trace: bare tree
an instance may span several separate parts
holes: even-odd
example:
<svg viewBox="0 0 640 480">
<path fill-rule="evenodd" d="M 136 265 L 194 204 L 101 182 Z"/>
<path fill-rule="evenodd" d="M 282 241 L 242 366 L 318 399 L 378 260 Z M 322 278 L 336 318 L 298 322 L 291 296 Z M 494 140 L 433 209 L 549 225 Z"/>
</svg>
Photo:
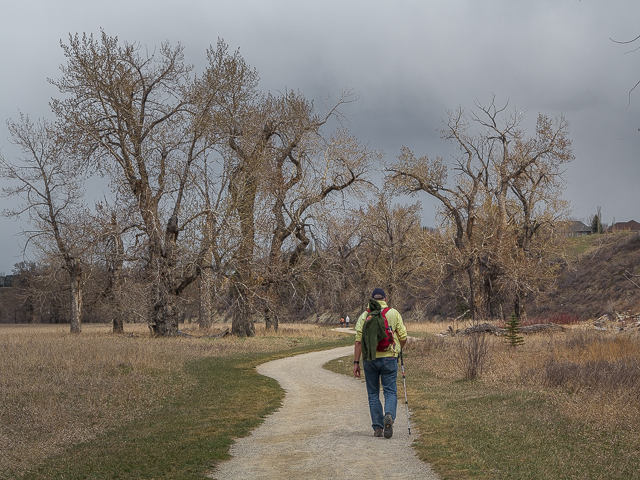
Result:
<svg viewBox="0 0 640 480">
<path fill-rule="evenodd" d="M 19 122 L 8 121 L 7 124 L 14 143 L 21 148 L 22 156 L 15 163 L 0 156 L 0 175 L 11 182 L 12 186 L 3 188 L 3 197 L 18 196 L 24 201 L 20 206 L 3 212 L 7 216 L 28 215 L 31 230 L 22 231 L 26 238 L 25 248 L 34 247 L 41 251 L 53 253 L 59 259 L 61 267 L 67 272 L 70 297 L 70 325 L 72 333 L 80 333 L 82 314 L 82 291 L 88 251 L 92 245 L 94 236 L 90 226 L 82 221 L 87 218 L 86 208 L 83 203 L 83 174 L 68 152 L 68 142 L 54 126 L 44 121 L 33 124 L 27 116 L 21 115 Z"/>
<path fill-rule="evenodd" d="M 560 175 L 559 167 L 573 158 L 568 137 L 568 124 L 563 118 L 553 121 L 539 114 L 534 135 L 527 137 L 521 126 L 522 115 L 516 112 L 505 119 L 500 118 L 506 107 L 497 108 L 494 99 L 487 108 L 476 104 L 477 112 L 469 116 L 461 109 L 449 113 L 442 136 L 457 146 L 460 154 L 454 158 L 454 165 L 450 169 L 442 159 L 416 158 L 409 149 L 403 148 L 398 163 L 387 169 L 390 181 L 396 184 L 403 193 L 414 194 L 422 190 L 440 201 L 444 229 L 451 237 L 456 259 L 450 262 L 453 272 L 465 271 L 468 278 L 468 305 L 474 318 L 501 313 L 493 310 L 495 303 L 501 309 L 507 295 L 505 279 L 511 274 L 522 273 L 522 265 L 514 261 L 518 258 L 531 258 L 517 253 L 530 248 L 535 230 L 532 225 L 531 210 L 536 204 L 559 205 L 556 192 L 551 189 L 552 177 Z M 507 235 L 514 227 L 514 221 L 521 221 L 521 244 L 515 243 L 516 235 Z M 479 127 L 481 132 L 470 134 L 470 122 Z M 455 183 L 450 185 L 447 178 L 450 173 L 456 173 Z"/>
<path fill-rule="evenodd" d="M 300 95 L 291 94 L 281 100 L 287 103 L 290 116 L 278 138 L 287 137 L 294 148 L 285 150 L 273 159 L 274 163 L 267 174 L 266 190 L 270 204 L 272 229 L 266 267 L 263 275 L 266 299 L 265 318 L 267 328 L 273 327 L 277 330 L 278 322 L 271 306 L 281 286 L 292 281 L 310 267 L 310 263 L 302 261 L 311 243 L 311 233 L 316 223 L 326 219 L 328 209 L 337 195 L 356 190 L 365 181 L 369 166 L 376 153 L 371 152 L 345 130 L 338 130 L 328 138 L 323 138 L 320 128 L 325 124 L 332 112 L 322 116 L 313 116 L 313 105 Z"/>
<path fill-rule="evenodd" d="M 201 194 L 205 214 L 200 218 L 200 229 L 202 242 L 206 249 L 199 285 L 199 303 L 198 324 L 201 329 L 210 329 L 213 323 L 214 309 L 214 296 L 219 298 L 221 281 L 224 281 L 228 267 L 237 238 L 237 232 L 232 228 L 230 220 L 231 215 L 228 194 L 228 169 L 225 164 L 214 169 L 207 158 L 201 168 L 193 173 L 199 177 L 195 183 Z"/>
<path fill-rule="evenodd" d="M 539 113 L 534 134 L 528 137 L 521 125 L 523 117 L 522 112 L 516 112 L 502 119 L 498 118 L 508 107 L 497 108 L 494 98 L 488 107 L 476 105 L 478 113 L 472 115 L 473 121 L 485 130 L 478 134 L 485 141 L 485 149 L 476 153 L 479 157 L 485 156 L 483 162 L 489 165 L 488 188 L 491 196 L 495 199 L 497 210 L 495 233 L 495 243 L 490 254 L 486 256 L 486 278 L 485 287 L 490 308 L 497 301 L 502 318 L 509 316 L 502 311 L 502 304 L 509 295 L 515 296 L 514 305 L 515 311 L 524 314 L 524 299 L 533 285 L 531 273 L 536 270 L 533 263 L 531 247 L 533 238 L 538 232 L 535 223 L 537 219 L 532 217 L 537 206 L 543 205 L 547 207 L 546 219 L 556 221 L 559 213 L 567 213 L 560 205 L 559 196 L 561 192 L 558 182 L 561 166 L 573 159 L 568 123 L 562 116 L 554 121 Z M 511 204 L 510 192 L 515 194 L 518 202 Z M 515 229 L 521 229 L 513 235 L 506 236 Z"/>
<path fill-rule="evenodd" d="M 89 36 L 70 36 L 68 44 L 62 45 L 68 63 L 61 67 L 62 78 L 51 81 L 65 97 L 51 101 L 53 110 L 67 130 L 69 137 L 77 139 L 76 148 L 99 170 L 111 176 L 114 186 L 120 194 L 133 200 L 131 214 L 145 238 L 147 276 L 153 288 L 153 305 L 148 324 L 159 335 L 177 334 L 179 320 L 178 299 L 184 290 L 199 277 L 209 246 L 205 240 L 195 252 L 185 248 L 181 243 L 187 229 L 195 228 L 194 220 L 205 213 L 190 208 L 197 191 L 193 186 L 191 171 L 216 144 L 215 130 L 218 100 L 230 83 L 218 72 L 213 72 L 214 64 L 200 79 L 191 77 L 191 67 L 185 64 L 182 46 L 171 47 L 167 42 L 151 55 L 138 44 L 121 43 L 103 32 L 99 40 Z M 218 42 L 219 57 L 233 64 L 235 57 L 227 55 L 224 43 Z"/>
<path fill-rule="evenodd" d="M 314 286 L 319 292 L 323 303 L 330 306 L 330 312 L 342 316 L 349 312 L 357 305 L 358 310 L 368 296 L 365 273 L 370 257 L 364 252 L 363 245 L 364 217 L 359 214 L 359 209 L 336 209 L 319 223 L 317 235 L 319 246 L 316 251 L 320 257 L 319 263 L 322 267 L 319 274 L 315 276 Z"/>
<path fill-rule="evenodd" d="M 480 162 L 490 167 L 488 185 L 497 203 L 499 215 L 497 237 L 499 250 L 508 223 L 507 196 L 511 185 L 525 174 L 531 165 L 548 165 L 550 169 L 556 169 L 560 165 L 572 160 L 571 143 L 568 137 L 568 123 L 562 116 L 555 122 L 542 114 L 538 115 L 535 134 L 528 138 L 521 126 L 523 114 L 517 111 L 502 120 L 498 117 L 506 111 L 507 105 L 500 107 L 496 106 L 494 97 L 488 108 L 476 103 L 477 113 L 471 113 L 471 119 L 485 130 L 472 140 L 465 136 L 459 131 L 446 131 L 450 136 L 460 142 L 462 147 L 472 149 Z"/>
<path fill-rule="evenodd" d="M 458 268 L 466 272 L 469 282 L 468 305 L 474 317 L 484 314 L 485 306 L 482 290 L 481 265 L 483 250 L 482 232 L 476 231 L 477 211 L 484 202 L 487 194 L 485 186 L 488 173 L 488 165 L 479 161 L 474 152 L 481 147 L 465 140 L 458 140 L 463 154 L 455 159 L 455 169 L 460 172 L 456 179 L 456 184 L 452 186 L 447 185 L 449 171 L 442 158 L 431 159 L 426 156 L 416 158 L 412 151 L 403 147 L 398 163 L 388 168 L 390 183 L 396 185 L 400 192 L 412 195 L 422 191 L 438 199 L 442 205 L 441 214 L 446 225 L 451 226 L 451 237 L 458 256 Z M 466 130 L 459 127 L 464 126 L 463 113 L 460 109 L 457 113 L 450 113 L 448 125 L 450 130 L 448 138 L 461 139 Z"/>
<path fill-rule="evenodd" d="M 528 166 L 524 173 L 509 185 L 518 203 L 511 210 L 509 216 L 509 224 L 516 242 L 510 257 L 512 263 L 505 271 L 505 288 L 511 291 L 514 299 L 514 313 L 519 318 L 526 318 L 525 306 L 527 297 L 531 294 L 541 292 L 553 285 L 559 265 L 558 260 L 564 237 L 556 232 L 556 225 L 568 217 L 570 210 L 568 202 L 561 198 L 563 187 L 562 173 L 559 162 L 535 162 Z"/>
<path fill-rule="evenodd" d="M 232 333 L 239 335 L 253 335 L 252 300 L 258 294 L 262 299 L 268 326 L 278 327 L 271 306 L 279 285 L 290 275 L 310 243 L 309 229 L 312 224 L 312 210 L 332 195 L 353 187 L 363 179 L 373 155 L 343 130 L 328 138 L 323 137 L 322 128 L 337 112 L 339 107 L 348 101 L 348 97 L 339 99 L 335 106 L 322 115 L 315 113 L 313 104 L 297 93 L 286 92 L 278 95 L 252 95 L 248 104 L 238 105 L 228 132 L 229 157 L 232 165 L 229 186 L 231 204 L 238 220 L 240 231 L 240 242 L 235 258 L 231 287 L 234 300 Z M 260 257 L 266 260 L 265 270 L 256 276 L 258 266 L 256 246 L 258 242 L 268 250 Z M 268 242 L 257 238 L 259 224 L 267 225 Z"/>
</svg>

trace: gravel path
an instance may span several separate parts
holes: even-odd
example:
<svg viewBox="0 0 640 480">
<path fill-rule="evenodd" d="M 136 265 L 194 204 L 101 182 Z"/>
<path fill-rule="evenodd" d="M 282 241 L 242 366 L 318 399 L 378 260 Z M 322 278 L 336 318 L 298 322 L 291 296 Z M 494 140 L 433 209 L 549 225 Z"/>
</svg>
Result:
<svg viewBox="0 0 640 480">
<path fill-rule="evenodd" d="M 307 480 L 348 479 L 413 479 L 438 480 L 437 476 L 428 465 L 418 459 L 411 447 L 411 442 L 418 437 L 414 427 L 409 437 L 402 387 L 398 391 L 399 401 L 393 437 L 389 439 L 373 437 L 364 381 L 330 372 L 321 367 L 328 361 L 351 354 L 354 347 L 342 347 L 336 349 L 305 354 L 265 363 L 257 368 L 260 374 L 276 379 L 286 392 L 282 407 L 266 419 L 264 423 L 247 437 L 238 439 L 231 449 L 232 459 L 221 463 L 209 477 L 220 480 L 235 479 L 273 479 L 282 480 L 300 478 Z"/>
</svg>

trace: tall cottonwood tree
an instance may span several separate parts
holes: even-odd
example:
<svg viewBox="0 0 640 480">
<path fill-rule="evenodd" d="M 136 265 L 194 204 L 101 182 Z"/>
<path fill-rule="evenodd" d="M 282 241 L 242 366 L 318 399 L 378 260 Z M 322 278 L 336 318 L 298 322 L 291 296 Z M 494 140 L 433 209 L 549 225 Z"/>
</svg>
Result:
<svg viewBox="0 0 640 480">
<path fill-rule="evenodd" d="M 239 335 L 253 335 L 254 330 L 252 318 L 254 299 L 261 297 L 268 327 L 277 327 L 277 320 L 272 307 L 280 284 L 293 274 L 310 242 L 309 233 L 315 207 L 328 201 L 331 195 L 353 188 L 363 180 L 373 155 L 346 131 L 340 130 L 326 138 L 322 129 L 348 99 L 340 98 L 334 107 L 323 114 L 317 114 L 312 103 L 299 93 L 287 92 L 277 95 L 254 92 L 247 96 L 251 102 L 230 104 L 236 114 L 228 116 L 234 121 L 228 127 L 228 152 L 231 165 L 229 182 L 230 202 L 239 224 L 240 236 L 231 284 L 234 307 L 232 311 L 232 333 Z M 258 225 L 267 225 L 266 230 L 257 231 Z M 266 251 L 257 252 L 258 243 Z"/>
<path fill-rule="evenodd" d="M 191 76 L 191 67 L 185 64 L 182 45 L 173 47 L 166 42 L 153 54 L 139 45 L 121 42 L 103 32 L 99 39 L 84 35 L 70 36 L 68 43 L 61 45 L 68 62 L 61 67 L 62 77 L 51 81 L 64 96 L 51 102 L 53 110 L 65 128 L 68 136 L 76 140 L 75 148 L 84 155 L 95 168 L 109 175 L 120 194 L 132 199 L 136 210 L 131 212 L 145 238 L 146 246 L 145 258 L 147 277 L 153 288 L 153 305 L 149 320 L 150 327 L 159 335 L 172 335 L 178 332 L 178 299 L 187 286 L 198 278 L 208 249 L 205 241 L 193 254 L 180 243 L 185 230 L 194 227 L 193 220 L 203 213 L 188 208 L 194 196 L 192 169 L 215 144 L 216 136 L 211 133 L 214 126 L 217 101 L 229 84 L 222 71 L 212 72 L 213 64 L 200 80 Z M 219 55 L 233 63 L 233 56 L 227 55 L 224 43 L 218 42 Z"/>
<path fill-rule="evenodd" d="M 83 173 L 69 149 L 69 142 L 52 123 L 41 121 L 35 124 L 22 114 L 19 121 L 6 122 L 14 143 L 20 148 L 22 155 L 14 162 L 0 156 L 0 175 L 12 184 L 3 189 L 3 197 L 17 196 L 23 200 L 17 208 L 4 210 L 4 216 L 28 215 L 30 229 L 22 232 L 26 238 L 25 248 L 33 247 L 56 258 L 58 264 L 68 273 L 70 328 L 72 333 L 81 333 L 82 305 L 82 292 L 85 270 L 88 262 L 86 257 L 93 244 L 95 233 L 92 226 L 84 222 L 88 217 L 86 208 L 83 202 Z"/>
<path fill-rule="evenodd" d="M 454 159 L 454 166 L 448 167 L 441 158 L 416 157 L 411 150 L 404 147 L 397 163 L 389 168 L 389 180 L 397 185 L 402 192 L 412 194 L 422 191 L 440 200 L 442 218 L 450 234 L 457 260 L 451 262 L 454 271 L 465 271 L 468 278 L 468 305 L 475 319 L 495 314 L 493 304 L 504 302 L 506 269 L 512 274 L 524 268 L 522 263 L 514 262 L 513 253 L 528 247 L 535 231 L 531 230 L 531 218 L 517 213 L 534 205 L 528 202 L 534 201 L 539 203 L 548 200 L 547 206 L 555 205 L 556 193 L 540 188 L 535 191 L 543 197 L 517 197 L 518 189 L 535 179 L 535 170 L 546 172 L 543 179 L 560 174 L 559 167 L 573 158 L 568 137 L 568 123 L 562 118 L 553 121 L 542 115 L 538 116 L 535 133 L 528 137 L 521 125 L 522 116 L 516 113 L 504 119 L 500 117 L 505 108 L 497 108 L 494 99 L 488 107 L 476 105 L 476 111 L 469 116 L 461 109 L 449 113 L 442 136 L 453 143 L 460 153 Z M 516 220 L 524 222 L 521 226 L 525 236 L 520 243 L 516 242 L 517 236 L 509 234 Z M 477 134 L 470 131 L 471 121 L 481 129 Z M 449 184 L 449 174 L 456 174 L 453 185 Z"/>
<path fill-rule="evenodd" d="M 229 169 L 224 166 L 220 167 L 217 161 L 211 162 L 207 157 L 200 169 L 193 171 L 198 180 L 194 182 L 201 193 L 202 204 L 200 208 L 204 213 L 199 220 L 199 232 L 193 243 L 198 243 L 200 237 L 206 248 L 202 270 L 199 280 L 199 301 L 198 324 L 201 329 L 209 329 L 213 323 L 215 304 L 215 298 L 220 296 L 220 286 L 225 280 L 225 273 L 228 269 L 232 254 L 237 244 L 237 231 L 231 219 L 232 215 L 229 203 L 228 192 Z"/>
<path fill-rule="evenodd" d="M 278 328 L 278 321 L 271 305 L 284 285 L 294 280 L 311 267 L 314 258 L 306 257 L 310 262 L 303 261 L 311 243 L 311 233 L 316 223 L 326 221 L 331 204 L 338 194 L 347 192 L 356 193 L 365 181 L 372 160 L 377 157 L 377 153 L 370 151 L 345 130 L 339 129 L 327 138 L 323 138 L 321 129 L 333 113 L 329 112 L 321 116 L 313 113 L 313 104 L 300 95 L 292 93 L 280 100 L 286 104 L 289 120 L 284 123 L 279 139 L 287 138 L 289 146 L 272 158 L 273 163 L 266 173 L 266 191 L 270 207 L 272 229 L 267 260 L 262 277 L 266 300 L 264 312 L 267 327 Z"/>
<path fill-rule="evenodd" d="M 568 136 L 569 125 L 563 116 L 553 121 L 543 114 L 538 115 L 534 135 L 527 137 L 521 124 L 523 117 L 522 113 L 516 112 L 504 118 L 500 118 L 508 106 L 498 107 L 494 98 L 488 107 L 476 104 L 477 113 L 473 112 L 470 119 L 484 130 L 473 138 L 466 135 L 466 128 L 458 124 L 454 130 L 450 129 L 447 133 L 465 148 L 473 149 L 475 155 L 480 163 L 488 168 L 487 185 L 496 200 L 498 211 L 497 237 L 499 250 L 509 221 L 507 198 L 511 185 L 526 174 L 528 169 L 533 165 L 555 170 L 561 165 L 572 160 L 571 142 Z"/>
<path fill-rule="evenodd" d="M 556 217 L 561 213 L 566 214 L 566 209 L 560 207 L 559 195 L 561 191 L 556 188 L 561 166 L 573 159 L 568 123 L 562 116 L 553 120 L 542 114 L 538 114 L 534 135 L 527 135 L 522 126 L 523 113 L 517 112 L 502 117 L 508 106 L 498 107 L 494 97 L 488 107 L 476 103 L 476 111 L 470 115 L 472 120 L 482 130 L 475 138 L 481 138 L 483 148 L 475 151 L 481 163 L 488 165 L 487 185 L 490 196 L 496 203 L 495 230 L 495 240 L 491 253 L 485 254 L 485 287 L 489 316 L 498 314 L 492 308 L 496 303 L 503 318 L 509 317 L 502 310 L 502 304 L 507 297 L 514 298 L 514 309 L 521 318 L 524 314 L 524 300 L 534 285 L 531 274 L 535 270 L 531 248 L 533 238 L 538 233 L 532 216 L 536 206 L 545 205 L 547 213 L 546 218 Z M 456 137 L 457 141 L 467 141 L 463 135 Z M 517 200 L 514 204 L 510 193 L 514 193 Z M 542 277 L 538 277 L 539 283 L 543 284 Z M 538 265 L 549 265 L 546 261 Z"/>
<path fill-rule="evenodd" d="M 454 185 L 447 186 L 449 170 L 442 158 L 416 157 L 412 151 L 404 146 L 399 157 L 399 162 L 388 168 L 389 182 L 393 184 L 403 193 L 414 195 L 418 192 L 425 192 L 439 200 L 441 204 L 440 213 L 455 248 L 456 258 L 450 260 L 454 271 L 464 271 L 468 277 L 468 289 L 467 302 L 474 317 L 485 312 L 485 300 L 482 289 L 481 268 L 486 237 L 482 231 L 477 229 L 476 223 L 479 210 L 484 202 L 486 192 L 484 188 L 487 172 L 486 165 L 476 163 L 473 149 L 462 143 L 462 155 L 455 158 L 455 167 L 460 173 Z M 450 125 L 453 132 L 461 117 L 459 113 L 450 117 Z"/>
</svg>

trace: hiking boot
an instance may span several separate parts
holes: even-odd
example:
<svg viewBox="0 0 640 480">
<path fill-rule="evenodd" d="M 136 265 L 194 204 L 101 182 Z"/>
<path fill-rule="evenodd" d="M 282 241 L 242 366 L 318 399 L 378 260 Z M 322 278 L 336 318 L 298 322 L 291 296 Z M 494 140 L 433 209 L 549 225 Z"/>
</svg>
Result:
<svg viewBox="0 0 640 480">
<path fill-rule="evenodd" d="M 387 413 L 384 417 L 383 421 L 384 423 L 384 427 L 383 432 L 384 438 L 388 439 L 392 437 L 393 433 L 393 424 L 394 422 L 392 417 L 391 414 Z"/>
<path fill-rule="evenodd" d="M 374 432 L 374 437 L 383 437 L 383 428 L 377 428 Z"/>
</svg>

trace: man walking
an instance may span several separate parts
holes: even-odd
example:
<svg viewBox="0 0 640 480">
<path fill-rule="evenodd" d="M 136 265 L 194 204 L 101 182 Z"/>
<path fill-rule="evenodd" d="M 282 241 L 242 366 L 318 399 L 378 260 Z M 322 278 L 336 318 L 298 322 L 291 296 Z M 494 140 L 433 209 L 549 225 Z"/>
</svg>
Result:
<svg viewBox="0 0 640 480">
<path fill-rule="evenodd" d="M 387 298 L 383 289 L 377 287 L 372 293 L 367 310 L 361 314 L 356 323 L 356 338 L 354 352 L 354 365 L 353 372 L 354 376 L 361 378 L 360 359 L 362 355 L 370 413 L 375 437 L 391 438 L 393 434 L 393 424 L 396 416 L 397 404 L 397 357 L 407 340 L 407 332 L 400 314 L 397 310 L 387 306 Z M 385 402 L 383 408 L 379 397 L 381 383 Z"/>
</svg>

